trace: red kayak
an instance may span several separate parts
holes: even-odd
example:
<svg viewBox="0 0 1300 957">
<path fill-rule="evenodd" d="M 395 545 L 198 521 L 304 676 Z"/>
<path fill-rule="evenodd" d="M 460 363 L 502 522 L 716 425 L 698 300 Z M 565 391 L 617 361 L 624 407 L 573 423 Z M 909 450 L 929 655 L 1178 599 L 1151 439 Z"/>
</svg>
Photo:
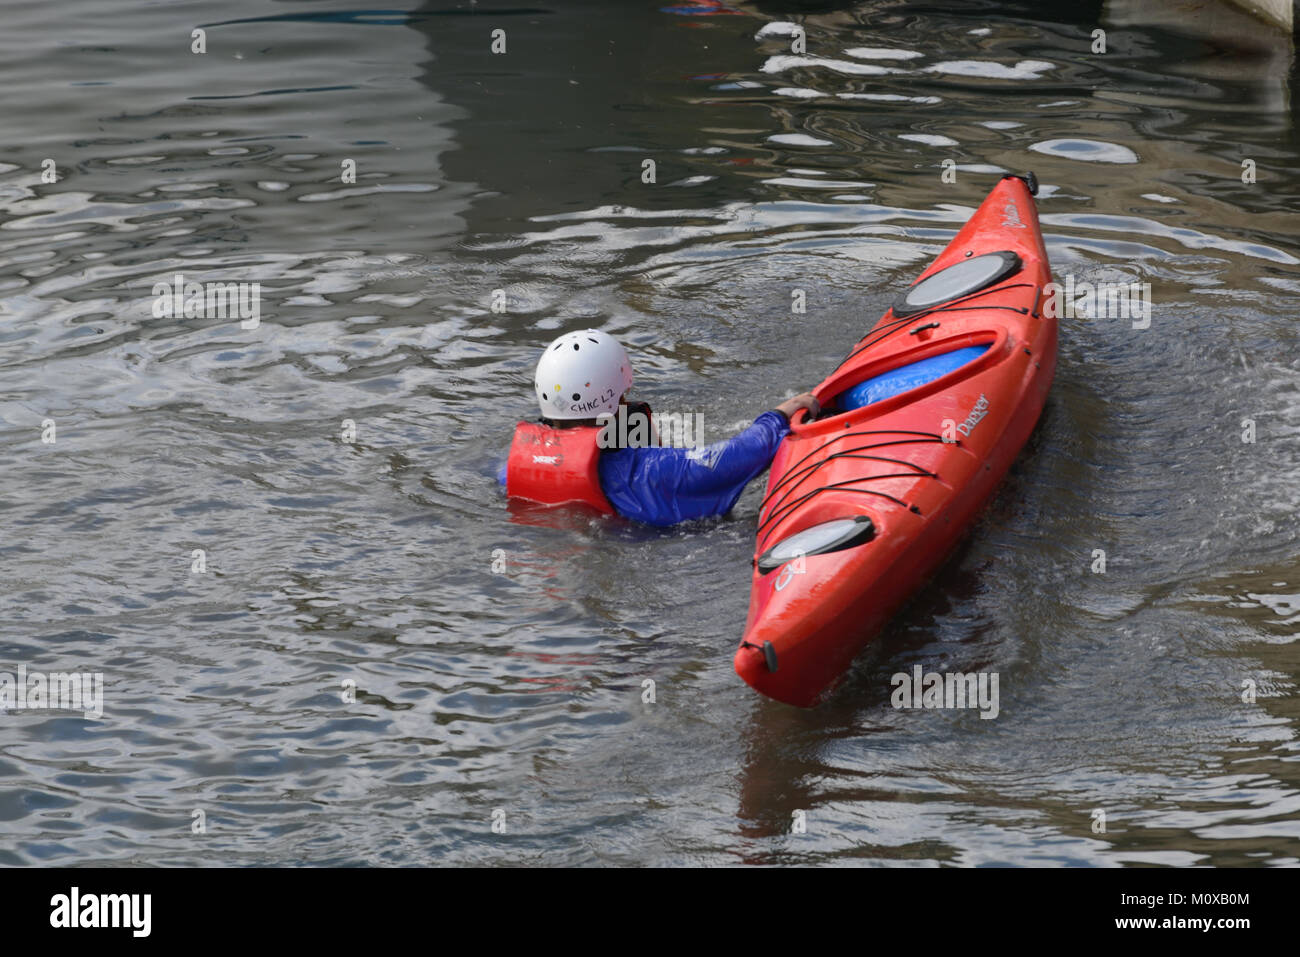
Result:
<svg viewBox="0 0 1300 957">
<path fill-rule="evenodd" d="M 1053 378 L 1057 353 L 1057 321 L 1042 314 L 1043 287 L 1052 280 L 1033 198 L 1038 184 L 1032 175 L 1004 177 L 942 253 L 814 392 L 824 410 L 814 422 L 801 411 L 774 458 L 759 519 L 748 620 L 734 663 L 737 673 L 760 693 L 795 706 L 810 707 L 826 694 L 892 615 L 937 568 L 990 497 L 1035 426 Z"/>
</svg>

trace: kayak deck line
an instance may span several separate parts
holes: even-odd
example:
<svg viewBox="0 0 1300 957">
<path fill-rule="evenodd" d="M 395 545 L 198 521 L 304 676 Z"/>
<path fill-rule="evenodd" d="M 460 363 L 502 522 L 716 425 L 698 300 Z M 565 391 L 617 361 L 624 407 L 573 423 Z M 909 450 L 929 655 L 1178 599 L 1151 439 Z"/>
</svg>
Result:
<svg viewBox="0 0 1300 957">
<path fill-rule="evenodd" d="M 890 328 L 877 339 L 851 351 L 837 367 L 837 371 L 858 355 L 875 345 L 907 323 L 941 312 L 969 311 L 991 309 L 1004 309 L 1022 314 L 1029 314 L 1030 310 L 1026 308 L 999 305 L 971 306 L 961 307 L 948 304 L 942 304 L 933 308 L 901 317 L 896 317 Z M 1034 285 L 1029 283 L 1016 283 L 1008 285 L 996 285 L 975 291 L 950 301 L 951 303 L 962 302 L 985 294 Z M 879 330 L 879 326 L 863 336 L 863 340 Z M 922 331 L 922 327 L 915 330 L 910 335 Z M 939 326 L 936 322 L 931 328 Z"/>
<path fill-rule="evenodd" d="M 895 445 L 944 442 L 941 435 L 929 433 L 926 438 L 905 439 L 854 447 L 836 452 L 802 469 L 802 475 L 789 471 L 768 494 L 760 508 L 760 519 L 759 532 L 775 519 L 782 517 L 817 493 L 835 488 L 843 488 L 854 482 L 907 477 L 939 479 L 939 475 L 913 462 L 879 456 L 852 455 L 855 452 Z M 863 476 L 841 482 L 817 487 L 789 502 L 789 497 L 798 486 L 816 471 L 841 458 L 874 460 L 909 466 L 916 471 Z M 889 434 L 892 430 L 865 430 L 837 434 L 825 444 L 807 455 L 803 461 L 821 451 L 835 439 L 875 434 Z M 879 495 L 913 511 L 918 511 L 916 507 L 886 493 L 865 489 L 845 489 L 850 491 Z M 768 503 L 784 482 L 797 477 L 796 481 L 787 489 L 781 500 L 768 507 Z M 767 539 L 766 534 L 760 543 L 760 549 Z"/>
</svg>

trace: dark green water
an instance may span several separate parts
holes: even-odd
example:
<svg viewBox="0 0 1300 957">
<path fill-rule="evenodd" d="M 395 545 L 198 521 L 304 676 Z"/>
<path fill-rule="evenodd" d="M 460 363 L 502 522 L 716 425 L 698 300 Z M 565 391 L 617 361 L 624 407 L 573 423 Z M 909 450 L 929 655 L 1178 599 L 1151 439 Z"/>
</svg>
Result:
<svg viewBox="0 0 1300 957">
<path fill-rule="evenodd" d="M 103 718 L 31 711 L 0 714 L 0 864 L 858 864 L 1294 865 L 1300 857 L 1300 645 L 1300 371 L 1292 44 L 1257 28 L 1196 24 L 1162 4 L 743 4 L 721 10 L 623 2 L 429 5 L 369 14 L 332 2 L 133 5 L 79 2 L 10 8 L 0 46 L 7 91 L 0 206 L 0 668 L 104 673 Z M 730 670 L 744 622 L 759 482 L 729 518 L 665 533 L 579 517 L 539 524 L 506 507 L 492 476 L 529 397 L 537 351 L 560 331 L 597 325 L 622 339 L 635 361 L 639 393 L 660 409 L 703 413 L 710 440 L 820 379 L 956 231 L 1002 170 L 1033 168 L 1044 185 L 1038 203 L 1057 277 L 1151 283 L 1153 321 L 1064 319 L 1057 381 L 1039 429 L 968 540 L 825 706 L 805 713 L 757 698 Z M 888 676 L 914 667 L 1000 673 L 1001 715 L 893 710 Z M 262 283 L 262 323 L 153 317 L 151 286 L 180 272 L 188 279 Z M 789 37 L 759 29 L 794 18 L 807 29 L 807 54 L 791 54 Z M 791 289 L 807 290 L 808 313 L 791 315 Z M 194 27 L 207 29 L 207 54 L 189 52 Z M 492 30 L 506 30 L 506 54 L 491 54 Z"/>
</svg>

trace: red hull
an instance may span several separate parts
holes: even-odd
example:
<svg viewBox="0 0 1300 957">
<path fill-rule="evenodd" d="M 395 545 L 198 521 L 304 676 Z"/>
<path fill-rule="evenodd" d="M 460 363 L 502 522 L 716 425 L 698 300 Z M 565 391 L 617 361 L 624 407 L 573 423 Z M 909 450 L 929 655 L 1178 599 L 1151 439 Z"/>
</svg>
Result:
<svg viewBox="0 0 1300 957">
<path fill-rule="evenodd" d="M 734 663 L 737 673 L 761 694 L 807 708 L 828 692 L 885 623 L 936 569 L 992 494 L 1035 426 L 1053 378 L 1057 352 L 1056 319 L 1041 315 L 1042 287 L 1051 280 L 1034 201 L 1024 181 L 1010 176 L 1000 181 L 969 221 L 918 281 L 973 256 L 1010 250 L 1019 256 L 1021 268 L 981 290 L 902 319 L 891 309 L 855 347 L 849 358 L 813 391 L 824 405 L 863 379 L 964 346 L 992 344 L 981 357 L 927 384 L 862 408 L 812 422 L 796 422 L 774 457 L 760 517 L 748 620 Z M 792 534 L 826 521 L 866 515 L 876 531 L 865 544 L 794 560 L 763 574 L 756 561 L 765 551 Z"/>
</svg>

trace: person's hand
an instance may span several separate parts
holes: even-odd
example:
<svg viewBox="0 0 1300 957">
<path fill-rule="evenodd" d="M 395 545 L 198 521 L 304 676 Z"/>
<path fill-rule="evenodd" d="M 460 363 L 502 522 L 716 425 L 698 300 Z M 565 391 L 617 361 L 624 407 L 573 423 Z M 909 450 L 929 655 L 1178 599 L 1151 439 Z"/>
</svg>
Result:
<svg viewBox="0 0 1300 957">
<path fill-rule="evenodd" d="M 809 414 L 809 420 L 813 419 L 820 413 L 820 404 L 812 393 L 806 392 L 789 399 L 776 407 L 776 411 L 781 412 L 788 420 L 792 421 L 795 414 L 802 409 L 806 409 Z"/>
</svg>

